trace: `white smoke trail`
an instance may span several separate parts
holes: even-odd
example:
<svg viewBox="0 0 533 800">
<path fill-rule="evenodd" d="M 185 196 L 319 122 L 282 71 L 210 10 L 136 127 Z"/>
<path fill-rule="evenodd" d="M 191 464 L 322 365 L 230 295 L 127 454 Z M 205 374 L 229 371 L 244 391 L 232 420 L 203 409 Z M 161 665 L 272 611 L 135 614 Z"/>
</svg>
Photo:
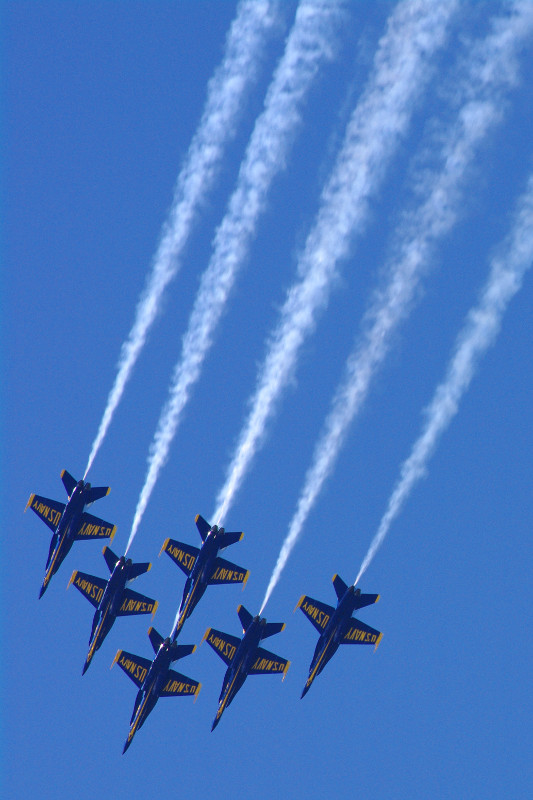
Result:
<svg viewBox="0 0 533 800">
<path fill-rule="evenodd" d="M 122 346 L 117 373 L 85 470 L 85 478 L 103 442 L 139 355 L 158 312 L 163 292 L 180 269 L 179 259 L 202 204 L 213 183 L 227 143 L 233 137 L 243 104 L 243 99 L 255 79 L 269 32 L 275 27 L 277 4 L 270 0 L 242 0 L 227 37 L 224 57 L 209 83 L 206 103 L 200 124 L 191 143 L 185 162 L 177 181 L 172 206 L 142 294 L 138 303 L 134 322 L 127 339 Z"/>
<path fill-rule="evenodd" d="M 147 475 L 138 501 L 128 544 L 128 550 L 135 535 L 160 472 L 167 460 L 170 447 L 192 387 L 199 377 L 203 361 L 211 344 L 213 335 L 238 272 L 244 262 L 273 178 L 283 167 L 301 118 L 301 110 L 313 80 L 325 58 L 332 58 L 335 27 L 343 18 L 342 3 L 331 0 L 304 0 L 297 9 L 295 21 L 266 97 L 264 110 L 256 122 L 227 212 L 215 236 L 213 255 L 203 276 L 183 342 L 181 357 L 175 367 L 169 391 L 169 397 L 161 414 L 149 454 Z"/>
<path fill-rule="evenodd" d="M 430 0 L 400 2 L 389 18 L 386 32 L 380 41 L 369 82 L 349 121 L 344 141 L 333 171 L 322 193 L 320 209 L 298 264 L 299 279 L 289 291 L 258 378 L 257 387 L 251 400 L 251 410 L 241 431 L 224 486 L 219 493 L 214 518 L 220 522 L 226 514 L 263 439 L 267 422 L 283 389 L 293 372 L 301 344 L 314 328 L 316 315 L 326 304 L 339 260 L 347 257 L 353 236 L 360 232 L 366 219 L 369 198 L 376 193 L 398 142 L 407 129 L 415 103 L 427 83 L 430 57 L 445 41 L 447 25 L 457 5 L 456 1 L 435 3 Z"/>
<path fill-rule="evenodd" d="M 458 337 L 453 355 L 448 367 L 445 379 L 438 387 L 430 404 L 424 412 L 426 421 L 421 434 L 415 443 L 409 456 L 402 466 L 399 478 L 377 532 L 363 561 L 354 584 L 356 584 L 368 567 L 415 484 L 426 472 L 426 465 L 436 446 L 439 438 L 457 412 L 461 398 L 469 386 L 478 364 L 488 347 L 493 344 L 500 330 L 502 317 L 510 301 L 521 287 L 525 272 L 531 267 L 533 260 L 533 174 L 528 181 L 526 193 L 520 199 L 514 225 L 502 251 L 492 261 L 489 276 L 477 305 L 470 310 L 463 328 Z"/>
<path fill-rule="evenodd" d="M 457 123 L 446 133 L 438 132 L 437 138 L 444 142 L 439 160 L 444 166 L 440 173 L 425 173 L 420 193 L 428 197 L 417 210 L 405 219 L 396 235 L 398 257 L 388 268 L 388 283 L 384 290 L 376 292 L 364 322 L 364 330 L 347 362 L 344 377 L 334 396 L 331 409 L 314 451 L 313 459 L 267 589 L 264 604 L 276 585 L 326 479 L 330 476 L 351 423 L 365 402 L 371 381 L 387 353 L 395 330 L 408 313 L 417 287 L 431 260 L 432 247 L 437 239 L 448 233 L 459 213 L 461 183 L 475 154 L 476 147 L 485 139 L 490 128 L 501 119 L 503 103 L 502 90 L 515 84 L 517 76 L 516 52 L 533 30 L 533 3 L 517 4 L 514 14 L 493 20 L 491 34 L 472 50 L 466 69 L 466 77 L 457 87 L 458 93 L 468 98 L 460 110 Z"/>
</svg>

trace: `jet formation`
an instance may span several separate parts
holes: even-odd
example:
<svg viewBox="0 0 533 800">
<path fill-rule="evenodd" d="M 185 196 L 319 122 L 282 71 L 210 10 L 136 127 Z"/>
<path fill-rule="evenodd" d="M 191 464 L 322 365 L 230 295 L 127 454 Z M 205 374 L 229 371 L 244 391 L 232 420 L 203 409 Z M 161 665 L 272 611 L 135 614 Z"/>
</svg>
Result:
<svg viewBox="0 0 533 800">
<path fill-rule="evenodd" d="M 175 625 L 165 640 L 152 626 L 147 632 L 155 655 L 152 660 L 121 650 L 117 651 L 112 667 L 116 662 L 138 687 L 138 691 L 123 752 L 128 749 L 136 732 L 144 723 L 160 697 L 181 696 L 198 696 L 202 684 L 172 669 L 171 664 L 195 651 L 196 645 L 178 645 L 177 637 L 209 585 L 246 584 L 250 571 L 220 557 L 219 552 L 243 539 L 243 532 L 227 532 L 224 528 L 209 524 L 200 514 L 194 519 L 203 543 L 200 548 L 169 538 L 165 540 L 160 553 L 165 552 L 187 576 Z M 124 555 L 119 557 L 106 545 L 102 552 L 110 574 L 107 580 L 74 569 L 68 586 L 74 585 L 95 609 L 89 641 L 89 647 L 82 674 L 86 672 L 118 616 L 155 614 L 158 602 L 129 588 L 131 582 L 151 569 L 150 562 L 135 563 Z M 263 648 L 261 641 L 285 630 L 285 623 L 270 623 L 259 615 L 253 616 L 242 604 L 237 609 L 243 633 L 242 638 L 209 627 L 203 638 L 227 666 L 220 693 L 217 712 L 212 724 L 212 732 L 249 675 L 280 674 L 285 678 L 291 662 Z M 53 532 L 39 599 L 43 594 L 76 540 L 113 538 L 117 527 L 90 514 L 84 509 L 110 492 L 109 487 L 94 487 L 62 470 L 61 477 L 68 495 L 67 504 L 32 494 L 27 504 Z M 297 605 L 318 631 L 319 636 L 301 698 L 305 696 L 315 679 L 336 652 L 340 644 L 368 644 L 378 646 L 383 634 L 351 616 L 355 611 L 378 601 L 379 594 L 364 594 L 335 575 L 332 582 L 338 599 L 336 608 L 303 594 Z"/>
</svg>

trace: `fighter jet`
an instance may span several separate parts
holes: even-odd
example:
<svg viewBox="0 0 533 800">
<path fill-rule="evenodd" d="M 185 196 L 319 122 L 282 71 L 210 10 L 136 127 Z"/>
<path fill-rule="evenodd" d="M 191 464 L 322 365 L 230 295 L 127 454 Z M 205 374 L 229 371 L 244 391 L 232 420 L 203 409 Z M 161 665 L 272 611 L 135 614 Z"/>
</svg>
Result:
<svg viewBox="0 0 533 800">
<path fill-rule="evenodd" d="M 89 652 L 82 671 L 84 675 L 90 664 L 93 656 L 100 647 L 111 628 L 117 616 L 148 614 L 154 615 L 158 606 L 157 602 L 126 587 L 126 585 L 142 574 L 151 569 L 151 563 L 142 563 L 134 564 L 130 558 L 116 556 L 107 545 L 102 551 L 111 575 L 108 581 L 76 570 L 72 575 L 68 585 L 73 584 L 89 601 L 96 609 L 93 620 L 89 644 Z"/>
<path fill-rule="evenodd" d="M 321 671 L 337 650 L 340 644 L 374 644 L 376 649 L 379 644 L 383 634 L 368 626 L 351 616 L 354 611 L 365 606 L 371 605 L 379 600 L 379 595 L 373 594 L 361 594 L 361 589 L 356 589 L 353 585 L 348 587 L 336 573 L 332 579 L 338 600 L 337 607 L 333 607 L 304 595 L 300 599 L 295 609 L 300 608 L 318 631 L 320 635 L 312 660 L 307 681 L 301 695 L 302 699 L 308 691 L 314 679 Z"/>
<path fill-rule="evenodd" d="M 244 532 L 228 532 L 216 525 L 211 526 L 202 516 L 197 515 L 195 521 L 203 542 L 201 549 L 167 538 L 163 545 L 159 556 L 164 550 L 188 577 L 185 586 L 176 624 L 171 637 L 176 639 L 185 621 L 190 615 L 209 584 L 233 584 L 242 583 L 244 588 L 250 572 L 218 556 L 219 551 L 241 540 Z"/>
<path fill-rule="evenodd" d="M 53 576 L 70 550 L 74 541 L 107 538 L 113 539 L 117 527 L 85 512 L 85 508 L 97 500 L 109 494 L 110 487 L 91 487 L 90 482 L 78 481 L 64 469 L 60 475 L 68 495 L 68 500 L 66 504 L 33 494 L 30 497 L 25 510 L 29 507 L 40 517 L 53 532 L 46 566 L 45 575 L 39 596 L 41 598 Z"/>
<path fill-rule="evenodd" d="M 283 659 L 260 647 L 259 643 L 264 639 L 280 632 L 285 628 L 285 623 L 269 623 L 258 615 L 254 617 L 241 605 L 236 609 L 242 625 L 244 635 L 242 640 L 209 627 L 202 640 L 208 643 L 228 666 L 225 675 L 219 699 L 219 705 L 211 730 L 216 727 L 225 708 L 229 706 L 248 675 L 267 674 L 282 674 L 284 679 L 290 665 L 290 661 Z"/>
<path fill-rule="evenodd" d="M 153 662 L 122 650 L 118 651 L 111 666 L 117 663 L 139 688 L 130 722 L 130 730 L 123 749 L 124 754 L 128 748 L 136 731 L 141 728 L 160 697 L 188 695 L 196 698 L 201 688 L 201 684 L 171 669 L 171 663 L 194 652 L 197 645 L 179 645 L 168 637 L 164 639 L 152 626 L 148 633 L 155 655 Z"/>
</svg>

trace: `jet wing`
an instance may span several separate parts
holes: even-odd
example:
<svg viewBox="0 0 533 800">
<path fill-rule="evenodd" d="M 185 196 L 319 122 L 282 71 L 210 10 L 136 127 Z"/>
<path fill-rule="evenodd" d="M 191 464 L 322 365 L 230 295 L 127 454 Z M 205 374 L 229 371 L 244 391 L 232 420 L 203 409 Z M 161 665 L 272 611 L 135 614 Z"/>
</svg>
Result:
<svg viewBox="0 0 533 800">
<path fill-rule="evenodd" d="M 120 667 L 140 689 L 142 686 L 152 662 L 145 658 L 140 657 L 125 651 L 119 649 L 111 666 L 112 668 L 116 662 Z"/>
<path fill-rule="evenodd" d="M 323 632 L 335 610 L 334 608 L 322 602 L 304 595 L 300 599 L 296 607 L 301 609 L 302 611 L 314 626 L 319 633 Z"/>
<path fill-rule="evenodd" d="M 249 576 L 249 571 L 219 557 L 216 558 L 211 577 L 208 582 L 209 585 L 222 584 L 241 583 L 245 586 Z"/>
<path fill-rule="evenodd" d="M 66 507 L 64 503 L 46 498 L 32 493 L 29 499 L 25 511 L 29 507 L 40 517 L 53 532 L 55 532 Z"/>
<path fill-rule="evenodd" d="M 250 669 L 248 674 L 252 675 L 263 674 L 278 674 L 282 673 L 284 679 L 290 665 L 290 661 L 283 659 L 276 655 L 260 647 L 256 650 L 256 658 L 253 665 Z"/>
<path fill-rule="evenodd" d="M 72 584 L 84 595 L 95 608 L 97 608 L 101 600 L 107 584 L 106 580 L 75 570 L 72 575 L 67 588 Z"/>
<path fill-rule="evenodd" d="M 241 640 L 237 637 L 224 633 L 212 628 L 208 628 L 202 640 L 208 643 L 228 666 L 231 664 Z"/>
<path fill-rule="evenodd" d="M 348 621 L 346 632 L 340 644 L 373 644 L 377 649 L 383 634 L 376 630 L 354 618 L 353 618 Z"/>
<path fill-rule="evenodd" d="M 201 688 L 201 683 L 195 681 L 174 670 L 169 669 L 168 674 L 168 678 L 166 683 L 160 694 L 161 697 L 166 697 L 188 695 L 192 695 L 196 698 Z"/>
<path fill-rule="evenodd" d="M 116 525 L 112 525 L 99 518 L 92 515 L 84 511 L 80 518 L 77 529 L 74 536 L 75 540 L 86 540 L 104 538 L 109 538 L 112 540 L 116 531 Z"/>
<path fill-rule="evenodd" d="M 150 614 L 154 615 L 158 606 L 158 602 L 126 587 L 122 595 L 123 599 L 119 610 L 117 616 L 137 615 L 144 614 Z"/>
<path fill-rule="evenodd" d="M 163 551 L 167 553 L 170 557 L 185 574 L 189 576 L 193 568 L 196 558 L 200 552 L 198 548 L 169 538 L 167 538 L 164 543 L 160 552 L 160 556 Z"/>
</svg>

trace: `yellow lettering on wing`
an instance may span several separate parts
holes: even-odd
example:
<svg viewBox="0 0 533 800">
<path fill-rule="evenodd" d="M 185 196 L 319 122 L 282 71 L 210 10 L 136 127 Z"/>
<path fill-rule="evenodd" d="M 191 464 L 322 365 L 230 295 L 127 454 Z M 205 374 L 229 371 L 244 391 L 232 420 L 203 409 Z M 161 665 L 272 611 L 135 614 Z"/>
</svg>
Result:
<svg viewBox="0 0 533 800">
<path fill-rule="evenodd" d="M 147 669 L 141 665 L 135 662 L 130 659 L 125 658 L 122 654 L 119 660 L 119 664 L 137 680 L 141 683 L 144 682 L 147 673 Z"/>
<path fill-rule="evenodd" d="M 98 605 L 100 602 L 104 592 L 103 588 L 81 577 L 78 573 L 75 580 L 75 584 L 89 599 L 93 599 Z"/>
<path fill-rule="evenodd" d="M 210 633 L 208 640 L 212 645 L 216 649 L 226 658 L 231 661 L 234 657 L 236 651 L 236 647 L 230 643 L 220 637 L 212 635 L 214 633 Z"/>
<path fill-rule="evenodd" d="M 243 582 L 245 578 L 245 572 L 235 570 L 231 570 L 218 566 L 213 575 L 213 580 L 232 582 Z"/>
<path fill-rule="evenodd" d="M 258 657 L 252 668 L 254 670 L 265 672 L 283 672 L 285 667 L 285 662 L 271 659 L 262 658 Z"/>
<path fill-rule="evenodd" d="M 330 618 L 330 615 L 325 613 L 315 606 L 307 602 L 302 604 L 302 608 L 308 617 L 316 621 L 319 626 L 323 629 L 325 628 Z"/>
<path fill-rule="evenodd" d="M 167 551 L 170 556 L 177 562 L 181 564 L 189 571 L 191 571 L 194 565 L 195 560 L 195 556 L 182 550 L 176 546 L 169 543 L 167 547 Z"/>
</svg>

